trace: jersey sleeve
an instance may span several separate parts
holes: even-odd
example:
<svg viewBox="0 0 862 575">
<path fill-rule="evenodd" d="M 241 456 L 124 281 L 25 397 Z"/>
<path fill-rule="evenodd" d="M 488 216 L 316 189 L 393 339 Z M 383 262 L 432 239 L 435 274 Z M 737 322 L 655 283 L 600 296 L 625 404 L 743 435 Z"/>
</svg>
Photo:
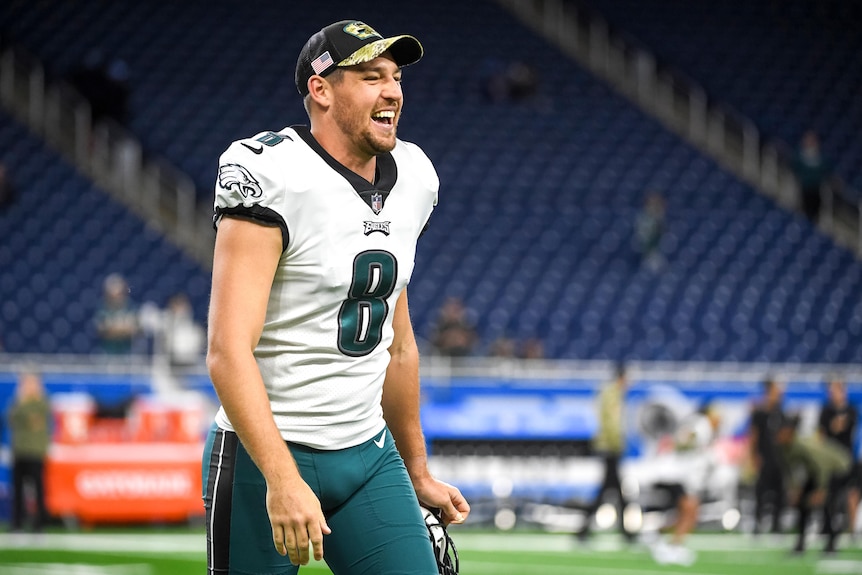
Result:
<svg viewBox="0 0 862 575">
<path fill-rule="evenodd" d="M 416 172 L 422 183 L 433 192 L 433 198 L 431 206 L 431 212 L 437 206 L 439 193 L 439 177 L 431 161 L 420 147 L 414 143 L 402 141 L 403 146 L 405 153 L 409 156 L 411 165 Z M 430 222 L 431 213 L 430 211 L 419 234 L 420 238 L 424 234 L 428 227 Z"/>
<path fill-rule="evenodd" d="M 246 219 L 267 226 L 274 226 L 280 228 L 282 236 L 282 248 L 287 249 L 289 235 L 287 224 L 283 214 L 285 193 L 283 180 L 267 146 L 254 139 L 236 141 L 221 155 L 215 186 L 215 194 L 213 224 L 216 230 L 223 216 L 232 216 Z"/>
<path fill-rule="evenodd" d="M 687 450 L 705 450 L 709 445 L 712 438 L 712 429 L 708 419 L 705 416 L 697 415 L 687 421 L 683 422 L 677 434 L 677 439 L 680 449 Z"/>
<path fill-rule="evenodd" d="M 403 145 L 404 153 L 409 156 L 410 165 L 423 184 L 433 191 L 433 201 L 432 206 L 437 206 L 439 187 L 439 177 L 431 161 L 419 146 L 411 142 L 400 141 Z"/>
</svg>

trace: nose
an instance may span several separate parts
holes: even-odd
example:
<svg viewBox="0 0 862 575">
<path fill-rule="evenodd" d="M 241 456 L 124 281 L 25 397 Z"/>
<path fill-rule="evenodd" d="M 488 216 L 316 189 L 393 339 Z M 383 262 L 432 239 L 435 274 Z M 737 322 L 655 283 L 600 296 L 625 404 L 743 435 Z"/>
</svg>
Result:
<svg viewBox="0 0 862 575">
<path fill-rule="evenodd" d="M 384 98 L 399 101 L 402 99 L 403 95 L 401 83 L 393 77 L 389 76 L 383 87 L 381 93 Z"/>
</svg>

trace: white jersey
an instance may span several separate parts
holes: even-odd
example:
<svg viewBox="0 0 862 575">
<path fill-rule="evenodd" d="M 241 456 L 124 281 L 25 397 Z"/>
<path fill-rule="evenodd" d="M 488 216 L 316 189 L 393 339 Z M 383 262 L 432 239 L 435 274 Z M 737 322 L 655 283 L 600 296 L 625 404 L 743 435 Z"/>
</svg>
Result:
<svg viewBox="0 0 862 575">
<path fill-rule="evenodd" d="M 384 427 L 381 403 L 383 382 L 390 358 L 388 350 L 393 338 L 392 311 L 413 270 L 417 240 L 436 205 L 439 180 L 431 162 L 418 146 L 398 140 L 392 152 L 377 157 L 377 178 L 373 185 L 335 161 L 314 139 L 306 127 L 296 126 L 234 142 L 221 157 L 215 191 L 215 223 L 228 214 L 281 228 L 284 249 L 274 277 L 263 330 L 254 353 L 272 405 L 274 419 L 285 440 L 320 449 L 334 450 L 354 446 L 376 436 Z M 215 417 L 218 426 L 233 429 L 222 407 Z"/>
<path fill-rule="evenodd" d="M 664 483 L 680 483 L 688 494 L 698 495 L 707 490 L 710 477 L 719 462 L 713 448 L 715 433 L 706 415 L 696 414 L 682 423 L 676 435 L 676 450 L 660 455 L 650 462 L 650 466 Z"/>
</svg>

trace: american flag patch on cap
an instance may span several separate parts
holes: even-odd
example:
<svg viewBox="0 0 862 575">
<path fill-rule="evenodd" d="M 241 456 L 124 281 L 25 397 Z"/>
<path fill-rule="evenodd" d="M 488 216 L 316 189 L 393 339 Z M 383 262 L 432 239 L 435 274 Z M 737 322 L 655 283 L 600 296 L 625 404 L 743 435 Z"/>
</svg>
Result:
<svg viewBox="0 0 862 575">
<path fill-rule="evenodd" d="M 316 74 L 320 74 L 332 65 L 333 61 L 330 55 L 329 51 L 326 51 L 311 62 L 311 66 Z"/>
</svg>

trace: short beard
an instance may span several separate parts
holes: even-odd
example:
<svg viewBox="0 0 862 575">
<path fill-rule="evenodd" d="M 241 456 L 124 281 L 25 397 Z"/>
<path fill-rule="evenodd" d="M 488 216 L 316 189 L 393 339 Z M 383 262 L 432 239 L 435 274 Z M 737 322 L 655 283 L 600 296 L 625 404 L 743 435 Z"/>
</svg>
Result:
<svg viewBox="0 0 862 575">
<path fill-rule="evenodd" d="M 395 146 L 395 138 L 384 140 L 375 136 L 367 127 L 367 120 L 356 115 L 349 110 L 342 113 L 343 108 L 336 108 L 334 115 L 335 122 L 344 133 L 347 134 L 356 146 L 365 153 L 372 156 L 390 152 Z"/>
</svg>

